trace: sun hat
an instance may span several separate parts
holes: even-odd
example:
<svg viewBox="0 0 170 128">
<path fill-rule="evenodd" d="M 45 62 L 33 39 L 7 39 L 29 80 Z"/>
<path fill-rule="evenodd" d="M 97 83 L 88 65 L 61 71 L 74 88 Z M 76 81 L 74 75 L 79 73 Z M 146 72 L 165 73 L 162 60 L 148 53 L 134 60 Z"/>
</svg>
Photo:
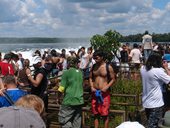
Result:
<svg viewBox="0 0 170 128">
<path fill-rule="evenodd" d="M 42 58 L 39 56 L 34 56 L 32 60 L 32 64 L 37 64 L 37 63 L 42 61 Z"/>
<path fill-rule="evenodd" d="M 18 106 L 9 106 L 11 107 L 6 107 L 0 108 L 0 127 L 7 128 L 46 128 L 46 127 L 42 119 L 39 114 L 35 110 L 22 107 Z"/>
</svg>

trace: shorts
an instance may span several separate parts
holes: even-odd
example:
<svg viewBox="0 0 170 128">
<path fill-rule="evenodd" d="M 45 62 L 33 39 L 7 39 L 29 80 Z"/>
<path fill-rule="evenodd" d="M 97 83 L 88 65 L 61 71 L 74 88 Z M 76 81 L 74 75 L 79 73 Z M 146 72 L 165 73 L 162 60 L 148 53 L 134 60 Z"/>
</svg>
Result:
<svg viewBox="0 0 170 128">
<path fill-rule="evenodd" d="M 110 95 L 109 91 L 105 92 L 102 92 L 103 102 L 104 103 L 97 103 L 97 101 L 94 91 L 92 94 L 92 99 L 91 103 L 92 107 L 91 105 L 92 109 L 92 113 L 95 115 L 108 116 L 109 112 L 110 104 Z"/>
<path fill-rule="evenodd" d="M 145 112 L 147 117 L 148 124 L 148 128 L 158 128 L 158 124 L 160 119 L 163 117 L 163 113 L 164 107 L 162 106 L 163 107 L 151 108 L 145 108 Z"/>
<path fill-rule="evenodd" d="M 59 109 L 58 118 L 58 120 L 60 124 L 62 127 L 63 128 L 81 128 L 82 126 L 81 127 L 82 119 L 82 105 L 73 106 L 61 105 Z"/>
</svg>

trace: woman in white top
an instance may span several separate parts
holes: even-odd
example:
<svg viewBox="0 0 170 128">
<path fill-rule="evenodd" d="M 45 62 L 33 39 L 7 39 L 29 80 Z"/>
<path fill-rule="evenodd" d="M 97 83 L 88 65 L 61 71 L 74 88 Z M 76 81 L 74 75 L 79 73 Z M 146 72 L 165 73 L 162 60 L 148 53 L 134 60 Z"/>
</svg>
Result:
<svg viewBox="0 0 170 128">
<path fill-rule="evenodd" d="M 143 106 L 145 109 L 146 114 L 148 121 L 148 128 L 158 128 L 158 121 L 162 118 L 163 114 L 164 103 L 163 99 L 162 90 L 162 85 L 163 87 L 164 83 L 166 84 L 170 83 L 170 73 L 168 69 L 168 65 L 165 61 L 162 65 L 162 59 L 161 55 L 157 52 L 152 52 L 154 53 L 151 53 L 147 61 L 146 60 L 146 65 L 141 67 L 140 71 L 142 79 L 143 90 L 143 94 L 142 98 Z M 163 66 L 164 68 L 161 67 Z"/>
</svg>

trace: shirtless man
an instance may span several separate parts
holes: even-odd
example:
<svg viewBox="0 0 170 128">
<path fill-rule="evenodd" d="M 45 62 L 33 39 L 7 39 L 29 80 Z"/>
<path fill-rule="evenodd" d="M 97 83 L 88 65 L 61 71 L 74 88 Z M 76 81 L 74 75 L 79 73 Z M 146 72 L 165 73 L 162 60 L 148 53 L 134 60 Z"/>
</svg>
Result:
<svg viewBox="0 0 170 128">
<path fill-rule="evenodd" d="M 109 115 L 110 101 L 110 95 L 109 88 L 114 84 L 115 80 L 115 74 L 112 67 L 109 64 L 108 69 L 110 71 L 107 71 L 106 63 L 104 59 L 104 53 L 101 51 L 95 51 L 93 55 L 93 59 L 94 59 L 96 63 L 91 70 L 90 75 L 89 81 L 90 83 L 92 94 L 92 103 L 91 101 L 92 109 L 92 113 L 93 113 L 95 118 L 94 122 L 95 128 L 98 128 L 99 123 L 98 119 L 101 115 L 103 117 L 105 124 L 104 128 L 108 128 L 109 120 L 108 113 Z M 107 73 L 110 73 L 110 80 L 107 79 L 109 79 Z"/>
</svg>

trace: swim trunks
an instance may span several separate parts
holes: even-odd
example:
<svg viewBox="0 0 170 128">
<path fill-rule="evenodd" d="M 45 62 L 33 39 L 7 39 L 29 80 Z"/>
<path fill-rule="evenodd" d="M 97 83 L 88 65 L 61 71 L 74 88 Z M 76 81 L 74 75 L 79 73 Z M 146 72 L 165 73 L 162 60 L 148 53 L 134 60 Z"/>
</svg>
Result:
<svg viewBox="0 0 170 128">
<path fill-rule="evenodd" d="M 109 114 L 110 102 L 110 95 L 109 91 L 105 92 L 101 92 L 102 94 L 103 100 L 104 101 L 99 103 L 97 102 L 97 98 L 94 91 L 92 94 L 92 101 L 91 103 L 92 107 L 91 105 L 92 109 L 92 113 L 95 115 L 99 115 L 98 114 L 102 116 L 107 116 Z"/>
</svg>

